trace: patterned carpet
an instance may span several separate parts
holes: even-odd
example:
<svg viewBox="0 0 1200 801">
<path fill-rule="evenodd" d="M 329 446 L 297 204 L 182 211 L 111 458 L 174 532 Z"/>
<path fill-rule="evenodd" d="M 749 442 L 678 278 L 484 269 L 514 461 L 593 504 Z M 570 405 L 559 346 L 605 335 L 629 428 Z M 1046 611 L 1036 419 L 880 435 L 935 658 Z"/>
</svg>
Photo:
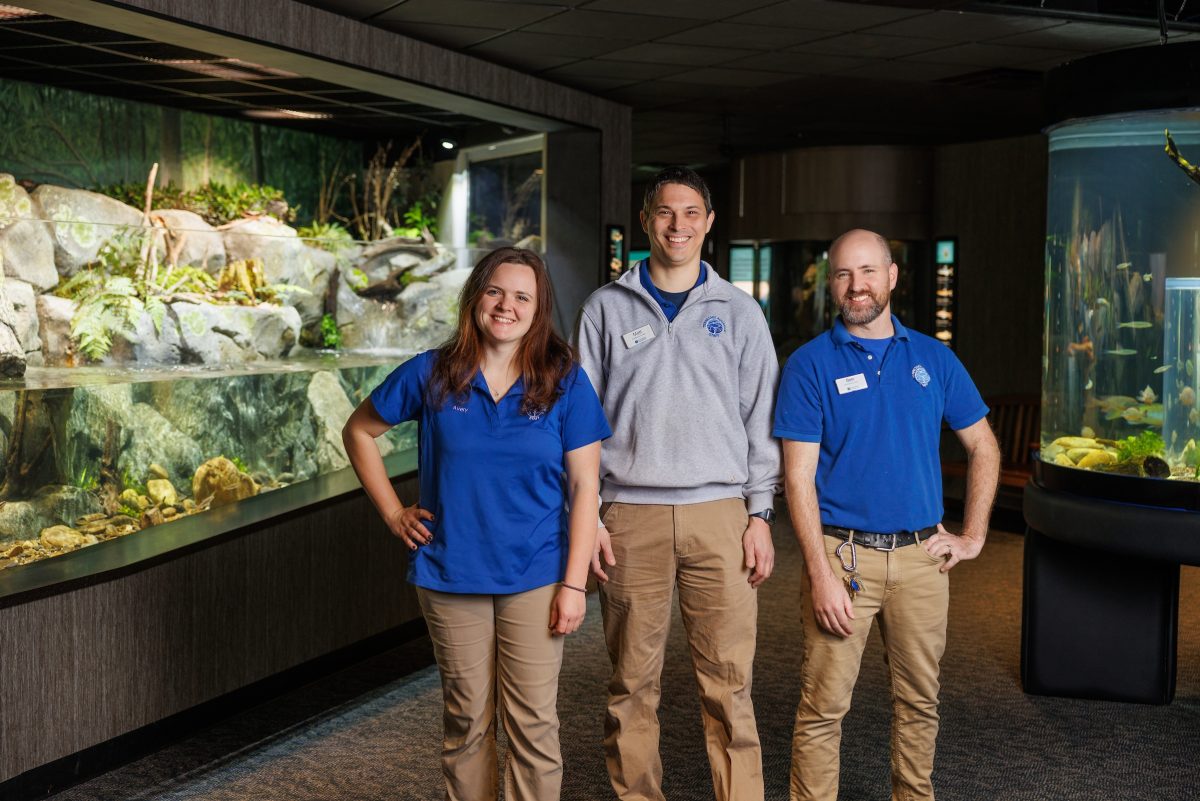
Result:
<svg viewBox="0 0 1200 801">
<path fill-rule="evenodd" d="M 1184 569 L 1177 695 L 1173 705 L 1158 707 L 1033 697 L 1022 693 L 1018 675 L 1022 537 L 994 531 L 981 558 L 954 569 L 949 644 L 943 663 L 942 725 L 935 781 L 939 799 L 969 801 L 1118 800 L 1191 801 L 1200 797 L 1200 615 L 1200 569 Z M 395 678 L 412 660 L 428 658 L 428 643 L 422 639 L 250 710 L 147 757 L 53 797 L 61 801 L 124 799 L 232 801 L 421 800 L 439 798 L 440 690 L 433 666 Z M 775 532 L 780 561 L 775 576 L 762 588 L 755 693 L 769 799 L 786 799 L 791 722 L 798 691 L 800 557 L 786 524 Z M 565 765 L 564 801 L 611 799 L 601 751 L 601 725 L 608 668 L 594 595 L 583 630 L 568 640 L 560 697 Z M 889 705 L 878 637 L 873 635 L 845 731 L 841 798 L 847 801 L 890 798 L 887 762 Z M 663 684 L 664 786 L 673 800 L 712 798 L 682 627 L 676 619 Z"/>
</svg>

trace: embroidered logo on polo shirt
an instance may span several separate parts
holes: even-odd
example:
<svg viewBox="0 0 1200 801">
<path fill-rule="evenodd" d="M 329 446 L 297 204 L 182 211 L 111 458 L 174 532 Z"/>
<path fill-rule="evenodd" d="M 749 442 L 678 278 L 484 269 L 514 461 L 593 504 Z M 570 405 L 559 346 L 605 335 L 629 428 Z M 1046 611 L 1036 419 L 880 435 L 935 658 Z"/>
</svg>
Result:
<svg viewBox="0 0 1200 801">
<path fill-rule="evenodd" d="M 528 414 L 527 416 L 529 420 L 535 422 L 541 419 L 543 415 L 541 411 L 536 411 Z"/>
<path fill-rule="evenodd" d="M 713 315 L 704 320 L 703 325 L 710 336 L 714 337 L 718 337 L 725 332 L 726 328 L 724 321 L 717 316 Z"/>
<path fill-rule="evenodd" d="M 927 371 L 922 365 L 919 364 L 912 368 L 912 378 L 923 387 L 927 387 L 931 380 L 931 377 Z"/>
<path fill-rule="evenodd" d="M 468 407 L 456 405 L 452 405 L 452 409 L 455 411 L 465 413 L 469 412 Z"/>
</svg>

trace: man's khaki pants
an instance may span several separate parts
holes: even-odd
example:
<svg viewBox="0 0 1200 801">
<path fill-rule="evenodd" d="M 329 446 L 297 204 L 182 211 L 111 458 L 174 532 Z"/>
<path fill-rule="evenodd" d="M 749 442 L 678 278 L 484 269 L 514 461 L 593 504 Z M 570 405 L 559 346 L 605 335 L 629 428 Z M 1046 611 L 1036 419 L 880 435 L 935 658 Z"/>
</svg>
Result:
<svg viewBox="0 0 1200 801">
<path fill-rule="evenodd" d="M 496 714 L 498 710 L 510 744 L 505 773 L 505 798 L 511 801 L 556 801 L 561 793 L 562 769 L 556 703 L 563 639 L 552 635 L 548 627 L 550 610 L 558 585 L 554 584 L 512 595 L 477 595 L 444 593 L 421 588 L 417 589 L 441 675 L 444 700 L 444 734 L 442 761 L 447 801 L 494 801 L 497 797 Z"/>
<path fill-rule="evenodd" d="M 717 801 L 761 801 L 764 792 L 760 747 L 751 698 L 752 667 L 756 643 L 757 594 L 748 584 L 742 542 L 748 520 L 744 502 L 741 498 L 677 506 L 611 503 L 604 506 L 603 520 L 610 534 L 616 565 L 605 568 L 610 580 L 600 588 L 606 640 L 613 667 L 605 727 L 606 760 L 614 790 L 623 801 L 663 801 L 658 716 L 660 682 L 670 622 L 673 592 L 676 586 L 699 690 L 708 757 Z"/>
<path fill-rule="evenodd" d="M 929 556 L 919 542 L 888 553 L 857 546 L 857 568 L 865 587 L 854 600 L 853 636 L 844 639 L 819 628 L 814 617 L 810 582 L 803 580 L 802 609 L 804 644 L 801 696 L 792 740 L 791 801 L 836 801 L 838 793 L 841 726 L 848 709 L 872 622 L 877 619 L 883 641 L 892 689 L 891 771 L 894 801 L 932 801 L 934 795 L 931 781 L 938 724 L 939 661 L 945 649 L 948 605 L 948 574 L 939 572 L 944 560 Z M 835 552 L 841 541 L 825 535 L 826 555 L 839 581 L 847 574 Z M 850 546 L 842 550 L 847 564 L 850 560 Z"/>
</svg>

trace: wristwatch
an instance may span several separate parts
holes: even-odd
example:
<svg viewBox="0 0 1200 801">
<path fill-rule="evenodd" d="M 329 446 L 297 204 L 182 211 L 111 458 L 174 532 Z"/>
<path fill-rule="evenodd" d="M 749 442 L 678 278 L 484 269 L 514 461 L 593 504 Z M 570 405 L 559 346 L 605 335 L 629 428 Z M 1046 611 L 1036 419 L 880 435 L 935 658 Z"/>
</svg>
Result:
<svg viewBox="0 0 1200 801">
<path fill-rule="evenodd" d="M 773 510 L 768 508 L 754 513 L 750 513 L 749 517 L 756 517 L 762 519 L 769 527 L 775 523 L 776 516 Z"/>
</svg>

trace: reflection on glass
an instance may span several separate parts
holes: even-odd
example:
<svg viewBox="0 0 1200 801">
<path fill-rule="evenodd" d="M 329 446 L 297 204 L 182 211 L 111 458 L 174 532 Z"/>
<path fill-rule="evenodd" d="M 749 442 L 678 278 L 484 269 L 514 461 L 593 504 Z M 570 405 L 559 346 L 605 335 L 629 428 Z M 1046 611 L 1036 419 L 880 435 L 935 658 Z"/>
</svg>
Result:
<svg viewBox="0 0 1200 801">
<path fill-rule="evenodd" d="M 542 152 L 533 152 L 501 158 L 472 162 L 470 167 L 469 242 L 474 247 L 489 249 L 507 244 L 530 246 L 540 250 L 543 178 Z"/>
</svg>

